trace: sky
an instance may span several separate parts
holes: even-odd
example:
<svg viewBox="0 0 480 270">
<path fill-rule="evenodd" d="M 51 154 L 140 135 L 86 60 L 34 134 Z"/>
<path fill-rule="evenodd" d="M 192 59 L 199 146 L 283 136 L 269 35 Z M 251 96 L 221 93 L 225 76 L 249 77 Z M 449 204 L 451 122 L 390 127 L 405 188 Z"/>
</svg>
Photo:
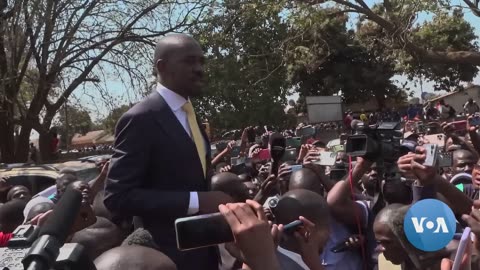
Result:
<svg viewBox="0 0 480 270">
<path fill-rule="evenodd" d="M 98 90 L 92 89 L 88 89 L 86 92 L 79 89 L 75 92 L 76 99 L 84 106 L 91 111 L 93 111 L 90 116 L 95 120 L 100 119 L 106 116 L 113 106 L 119 105 L 121 104 L 110 104 L 110 106 L 106 106 L 99 102 L 99 97 L 94 93 Z M 133 91 L 119 81 L 121 80 L 111 80 L 105 83 L 108 87 L 108 92 L 113 96 L 117 97 L 119 101 L 125 104 L 137 101 L 140 97 L 133 94 Z M 414 91 L 414 97 L 420 97 L 421 93 L 420 85 L 408 80 L 406 76 L 397 75 L 392 79 L 398 81 L 399 86 L 400 85 L 407 81 L 407 87 Z M 466 20 L 470 22 L 475 28 L 476 33 L 480 38 L 480 18 L 474 16 L 469 9 L 464 9 Z M 433 83 L 428 81 L 423 81 L 423 92 L 433 92 Z M 421 14 L 418 18 L 419 23 L 429 20 L 432 16 L 427 14 Z M 354 28 L 357 16 L 351 12 L 351 18 L 349 22 L 349 27 Z M 366 3 L 370 6 L 380 1 L 378 0 L 366 0 Z M 462 0 L 453 0 L 453 4 L 460 5 L 462 4 Z M 480 84 L 480 75 L 474 79 L 474 83 Z M 295 94 L 287 98 L 289 99 L 297 99 L 299 94 Z M 480 42 L 480 39 L 476 39 Z"/>
</svg>

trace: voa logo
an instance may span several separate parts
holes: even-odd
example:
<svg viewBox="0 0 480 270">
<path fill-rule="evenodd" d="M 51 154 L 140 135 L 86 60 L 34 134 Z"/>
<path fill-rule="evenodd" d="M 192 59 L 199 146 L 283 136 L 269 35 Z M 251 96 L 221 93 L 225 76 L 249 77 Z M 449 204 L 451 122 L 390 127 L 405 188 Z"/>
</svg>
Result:
<svg viewBox="0 0 480 270">
<path fill-rule="evenodd" d="M 419 201 L 410 207 L 404 219 L 404 232 L 409 242 L 418 249 L 425 251 L 436 251 L 445 247 L 453 238 L 456 227 L 456 219 L 451 209 L 444 203 L 438 200 L 432 199 L 427 199 Z"/>
<path fill-rule="evenodd" d="M 449 233 L 449 231 L 444 218 L 442 217 L 437 217 L 435 221 L 429 221 L 425 222 L 427 219 L 427 217 L 421 217 L 420 220 L 416 217 L 412 217 L 411 219 L 416 233 L 423 233 L 425 229 L 424 226 L 425 224 L 426 229 L 431 230 L 436 229 L 432 232 L 435 233 Z"/>
</svg>

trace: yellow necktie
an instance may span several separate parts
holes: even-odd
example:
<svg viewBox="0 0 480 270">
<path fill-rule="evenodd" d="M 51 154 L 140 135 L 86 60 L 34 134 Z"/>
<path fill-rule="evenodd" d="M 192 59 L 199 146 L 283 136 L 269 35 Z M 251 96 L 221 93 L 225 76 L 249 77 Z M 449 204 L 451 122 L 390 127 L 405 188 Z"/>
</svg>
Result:
<svg viewBox="0 0 480 270">
<path fill-rule="evenodd" d="M 197 151 L 200 159 L 204 174 L 205 177 L 206 173 L 206 153 L 204 140 L 197 122 L 195 113 L 191 102 L 187 101 L 182 107 L 183 110 L 187 113 L 187 117 L 193 141 L 196 146 Z"/>
</svg>

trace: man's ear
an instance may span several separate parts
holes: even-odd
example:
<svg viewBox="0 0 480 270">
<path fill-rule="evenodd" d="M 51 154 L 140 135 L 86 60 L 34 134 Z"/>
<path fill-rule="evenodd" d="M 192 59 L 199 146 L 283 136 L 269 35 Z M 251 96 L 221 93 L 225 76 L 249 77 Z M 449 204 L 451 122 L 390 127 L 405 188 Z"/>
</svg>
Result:
<svg viewBox="0 0 480 270">
<path fill-rule="evenodd" d="M 156 63 L 155 62 L 155 67 L 157 76 L 158 76 L 162 73 L 165 72 L 166 66 L 166 61 L 163 59 L 158 59 Z"/>
</svg>

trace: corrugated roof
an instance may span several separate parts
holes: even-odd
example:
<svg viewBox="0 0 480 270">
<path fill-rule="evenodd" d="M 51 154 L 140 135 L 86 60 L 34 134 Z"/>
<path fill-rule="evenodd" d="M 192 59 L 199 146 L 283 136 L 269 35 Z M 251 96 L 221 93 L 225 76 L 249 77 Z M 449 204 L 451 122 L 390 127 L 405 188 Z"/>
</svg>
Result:
<svg viewBox="0 0 480 270">
<path fill-rule="evenodd" d="M 98 130 L 96 131 L 91 131 L 84 135 L 80 134 L 75 134 L 72 139 L 71 144 L 73 146 L 78 146 L 83 145 L 94 144 L 95 140 L 105 135 L 106 132 L 103 130 Z"/>
<path fill-rule="evenodd" d="M 459 90 L 449 93 L 446 94 L 429 100 L 430 101 L 435 101 L 446 98 L 446 97 L 460 93 L 462 93 L 474 88 L 478 88 L 480 91 L 480 86 L 478 85 L 471 85 L 466 87 L 462 90 Z"/>
</svg>

